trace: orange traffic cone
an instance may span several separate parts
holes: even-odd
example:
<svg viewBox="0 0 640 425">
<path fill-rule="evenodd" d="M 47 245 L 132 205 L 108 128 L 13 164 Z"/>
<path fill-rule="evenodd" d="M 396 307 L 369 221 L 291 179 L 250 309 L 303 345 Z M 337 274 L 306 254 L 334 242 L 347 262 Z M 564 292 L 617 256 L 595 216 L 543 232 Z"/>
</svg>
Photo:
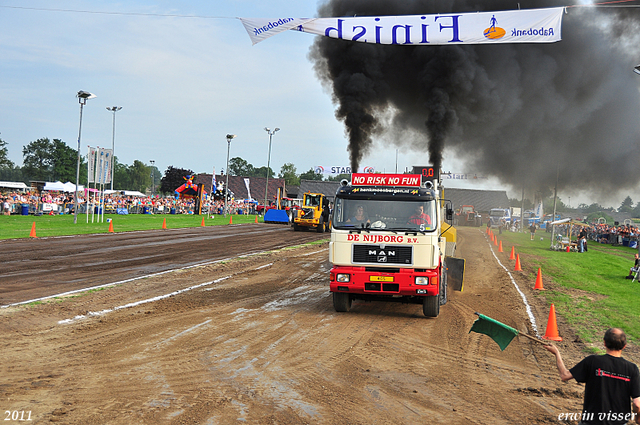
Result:
<svg viewBox="0 0 640 425">
<path fill-rule="evenodd" d="M 512 249 L 510 254 L 510 258 L 508 259 L 513 260 L 515 259 L 515 250 L 513 246 L 512 245 Z"/>
<path fill-rule="evenodd" d="M 201 226 L 201 227 L 205 227 L 205 221 L 204 217 L 202 217 Z"/>
<path fill-rule="evenodd" d="M 499 242 L 499 247 L 498 252 L 503 252 L 503 250 L 502 241 Z"/>
<path fill-rule="evenodd" d="M 109 223 L 109 227 L 108 232 L 110 233 L 114 233 L 113 222 L 114 221 L 110 221 Z"/>
<path fill-rule="evenodd" d="M 515 267 L 515 271 L 522 271 L 519 255 L 520 254 L 517 254 L 516 259 Z"/>
<path fill-rule="evenodd" d="M 497 246 L 498 246 L 498 240 L 496 236 L 494 240 L 494 245 Z"/>
<path fill-rule="evenodd" d="M 255 219 L 255 223 L 258 223 L 258 217 L 256 214 Z"/>
<path fill-rule="evenodd" d="M 534 288 L 535 289 L 541 290 L 545 290 L 543 286 L 542 278 L 541 273 L 541 268 L 539 268 L 538 271 L 536 281 Z"/>
<path fill-rule="evenodd" d="M 33 222 L 30 234 L 29 236 L 35 238 L 37 238 L 36 233 L 36 224 L 37 223 Z"/>
<path fill-rule="evenodd" d="M 233 224 L 232 220 L 232 216 L 230 214 L 229 224 Z"/>
<path fill-rule="evenodd" d="M 166 224 L 166 218 L 164 218 L 162 226 L 162 229 L 167 229 Z"/>
<path fill-rule="evenodd" d="M 545 334 L 542 338 L 548 340 L 558 341 L 562 341 L 562 339 L 559 335 L 557 326 L 555 309 L 554 304 L 551 304 L 548 322 Z"/>
</svg>

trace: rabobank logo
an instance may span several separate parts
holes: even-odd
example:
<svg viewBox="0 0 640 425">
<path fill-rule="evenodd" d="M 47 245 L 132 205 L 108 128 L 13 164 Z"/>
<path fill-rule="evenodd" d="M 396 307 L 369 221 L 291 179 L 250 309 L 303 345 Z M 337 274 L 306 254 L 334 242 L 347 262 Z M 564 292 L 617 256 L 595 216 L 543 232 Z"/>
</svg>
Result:
<svg viewBox="0 0 640 425">
<path fill-rule="evenodd" d="M 316 175 L 317 174 L 324 174 L 324 167 L 320 166 L 317 166 L 314 171 Z"/>
<path fill-rule="evenodd" d="M 503 37 L 506 33 L 504 29 L 497 26 L 497 20 L 494 14 L 490 20 L 490 27 L 484 30 L 484 36 L 489 39 L 499 39 Z"/>
</svg>

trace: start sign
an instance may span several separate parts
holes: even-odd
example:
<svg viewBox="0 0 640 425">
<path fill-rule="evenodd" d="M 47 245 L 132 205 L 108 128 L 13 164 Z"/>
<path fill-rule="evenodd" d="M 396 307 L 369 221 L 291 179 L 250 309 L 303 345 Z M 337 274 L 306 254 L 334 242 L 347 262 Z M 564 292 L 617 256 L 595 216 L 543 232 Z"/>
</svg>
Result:
<svg viewBox="0 0 640 425">
<path fill-rule="evenodd" d="M 380 186 L 403 187 L 420 187 L 421 181 L 421 176 L 414 174 L 368 174 L 354 173 L 352 176 L 352 186 Z"/>
</svg>

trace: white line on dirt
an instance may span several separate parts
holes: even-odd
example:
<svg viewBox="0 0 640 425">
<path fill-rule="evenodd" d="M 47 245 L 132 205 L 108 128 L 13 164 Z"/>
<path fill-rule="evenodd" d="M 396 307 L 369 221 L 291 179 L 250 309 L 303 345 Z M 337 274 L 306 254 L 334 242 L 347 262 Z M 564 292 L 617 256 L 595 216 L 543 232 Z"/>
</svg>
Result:
<svg viewBox="0 0 640 425">
<path fill-rule="evenodd" d="M 301 256 L 307 256 L 323 252 L 328 251 L 328 248 L 325 249 L 324 249 L 317 251 L 313 252 L 300 255 Z"/>
<path fill-rule="evenodd" d="M 496 255 L 490 243 L 489 242 L 489 246 L 492 254 L 500 266 L 505 270 L 509 277 L 511 281 L 520 295 L 523 301 L 533 329 L 535 333 L 538 338 L 540 337 L 536 323 L 536 321 L 531 308 L 524 293 L 520 289 L 515 280 L 513 276 L 510 272 L 500 261 Z"/>
<path fill-rule="evenodd" d="M 182 336 L 211 322 L 212 320 L 213 319 L 209 319 L 204 322 L 193 326 L 179 333 L 156 344 L 156 347 L 166 344 Z"/>
<path fill-rule="evenodd" d="M 20 302 L 0 306 L 0 308 L 6 308 L 50 299 L 74 294 L 107 287 L 113 286 L 138 280 L 146 278 L 159 276 L 168 273 L 181 270 L 186 270 L 192 268 L 213 264 L 230 260 L 230 258 L 226 258 L 224 259 L 216 260 L 183 267 L 145 275 L 120 281 L 110 283 L 96 286 L 88 287 L 43 297 Z"/>
<path fill-rule="evenodd" d="M 130 303 L 110 309 L 106 309 L 98 312 L 89 312 L 85 315 L 78 315 L 71 319 L 65 319 L 58 322 L 58 324 L 68 324 L 85 318 L 89 316 L 99 316 L 118 310 L 133 307 L 152 302 L 158 301 L 164 299 L 205 286 L 220 282 L 231 277 L 230 275 L 212 281 L 203 283 L 162 295 Z"/>
</svg>

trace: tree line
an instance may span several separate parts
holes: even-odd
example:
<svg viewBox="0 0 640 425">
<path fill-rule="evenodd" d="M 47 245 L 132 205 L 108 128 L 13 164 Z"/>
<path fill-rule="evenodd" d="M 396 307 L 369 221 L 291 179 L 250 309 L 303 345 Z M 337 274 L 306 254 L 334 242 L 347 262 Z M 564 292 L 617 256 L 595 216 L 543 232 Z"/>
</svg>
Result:
<svg viewBox="0 0 640 425">
<path fill-rule="evenodd" d="M 7 141 L 0 139 L 0 181 L 23 182 L 29 186 L 31 181 L 68 181 L 75 183 L 77 163 L 77 151 L 59 139 L 40 138 L 23 147 L 23 166 L 17 166 L 8 159 Z M 170 166 L 162 174 L 157 167 L 136 160 L 130 165 L 120 163 L 115 155 L 114 160 L 114 189 L 139 191 L 144 193 L 153 189 L 158 193 L 173 194 L 174 190 L 185 182 L 184 177 L 195 174 L 192 170 Z M 313 168 L 298 175 L 295 165 L 291 163 L 284 163 L 276 177 L 284 179 L 287 186 L 299 186 L 301 180 L 336 181 L 351 178 L 348 174 L 324 177 L 320 174 L 316 174 Z M 256 167 L 239 156 L 229 160 L 229 173 L 234 176 L 274 178 L 276 174 L 271 167 Z M 586 214 L 603 214 L 607 212 L 623 212 L 640 219 L 640 202 L 634 203 L 631 197 L 627 196 L 618 208 L 604 207 L 597 203 L 589 205 L 581 204 L 576 207 Z M 553 199 L 551 190 L 542 188 L 535 193 L 535 199 L 543 199 L 544 211 L 553 211 Z M 80 185 L 87 185 L 87 160 L 82 156 L 80 166 Z M 556 204 L 556 212 L 566 212 L 574 210 L 557 197 Z M 520 208 L 523 204 L 522 199 L 510 199 L 510 206 Z M 524 203 L 525 210 L 534 209 L 534 202 L 525 198 Z"/>
<path fill-rule="evenodd" d="M 77 151 L 59 139 L 42 138 L 31 142 L 23 148 L 23 166 L 16 166 L 8 157 L 7 141 L 0 139 L 0 181 L 23 182 L 29 186 L 31 181 L 51 182 L 58 181 L 75 183 L 77 168 Z M 144 192 L 154 184 L 158 185 L 162 176 L 157 167 L 144 164 L 143 162 L 136 160 L 130 165 L 120 163 L 116 156 L 114 160 L 114 189 L 121 190 L 131 190 Z M 86 157 L 80 156 L 80 178 L 78 183 L 86 186 L 88 181 Z"/>
</svg>

